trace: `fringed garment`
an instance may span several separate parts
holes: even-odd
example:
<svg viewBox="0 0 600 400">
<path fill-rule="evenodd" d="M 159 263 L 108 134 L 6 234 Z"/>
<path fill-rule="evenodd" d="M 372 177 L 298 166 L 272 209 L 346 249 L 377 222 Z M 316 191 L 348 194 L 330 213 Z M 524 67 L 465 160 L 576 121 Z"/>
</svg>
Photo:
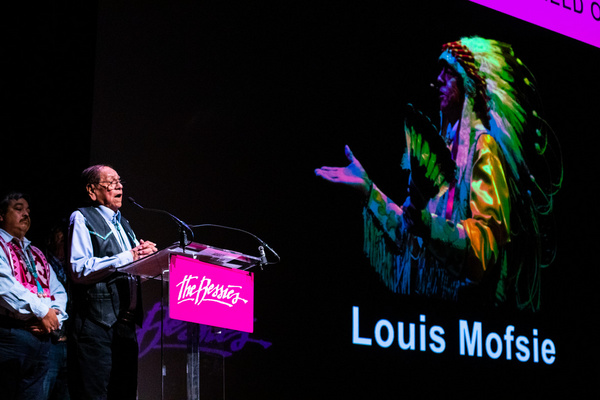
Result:
<svg viewBox="0 0 600 400">
<path fill-rule="evenodd" d="M 510 198 L 503 165 L 503 156 L 496 142 L 479 123 L 464 119 L 458 134 L 459 146 L 456 158 L 457 165 L 455 185 L 444 193 L 430 200 L 427 207 L 431 217 L 431 236 L 424 238 L 415 236 L 406 230 L 407 225 L 403 218 L 403 208 L 391 201 L 375 184 L 363 212 L 364 222 L 364 252 L 386 286 L 393 292 L 405 294 L 416 294 L 457 301 L 460 288 L 473 284 L 493 281 L 492 298 L 498 302 L 504 302 L 506 295 L 502 276 L 506 277 L 506 256 L 503 248 L 509 239 Z"/>
</svg>

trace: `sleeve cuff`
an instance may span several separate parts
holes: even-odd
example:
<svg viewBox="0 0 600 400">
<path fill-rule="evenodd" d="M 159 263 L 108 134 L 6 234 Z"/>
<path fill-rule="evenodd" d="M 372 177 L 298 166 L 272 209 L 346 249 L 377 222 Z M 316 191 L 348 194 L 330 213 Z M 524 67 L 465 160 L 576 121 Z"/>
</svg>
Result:
<svg viewBox="0 0 600 400">
<path fill-rule="evenodd" d="M 45 317 L 51 308 L 44 304 L 40 301 L 38 304 L 32 305 L 31 306 L 32 311 L 35 316 L 39 319 L 41 319 Z"/>
<path fill-rule="evenodd" d="M 117 255 L 118 261 L 118 265 L 116 265 L 116 267 L 120 267 L 128 264 L 133 262 L 133 254 L 128 250 Z"/>
</svg>

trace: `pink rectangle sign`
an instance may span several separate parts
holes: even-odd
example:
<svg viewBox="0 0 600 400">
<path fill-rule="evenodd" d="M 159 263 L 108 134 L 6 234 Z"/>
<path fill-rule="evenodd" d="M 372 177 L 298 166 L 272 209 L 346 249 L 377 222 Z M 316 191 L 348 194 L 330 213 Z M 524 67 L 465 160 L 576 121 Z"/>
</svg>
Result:
<svg viewBox="0 0 600 400">
<path fill-rule="evenodd" d="M 253 274 L 247 271 L 241 271 L 219 266 L 182 256 L 172 256 L 170 261 L 169 282 L 169 314 L 172 319 L 180 320 L 247 332 L 253 332 L 254 306 L 254 287 Z"/>
<path fill-rule="evenodd" d="M 570 37 L 600 48 L 600 0 L 469 0 L 484 6 Z"/>
</svg>

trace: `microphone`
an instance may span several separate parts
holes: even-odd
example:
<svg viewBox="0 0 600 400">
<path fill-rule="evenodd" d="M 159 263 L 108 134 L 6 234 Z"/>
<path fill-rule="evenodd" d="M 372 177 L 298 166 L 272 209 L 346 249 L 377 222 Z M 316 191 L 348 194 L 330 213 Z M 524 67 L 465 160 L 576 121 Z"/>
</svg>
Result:
<svg viewBox="0 0 600 400">
<path fill-rule="evenodd" d="M 265 242 L 254 234 L 244 230 L 227 226 L 220 225 L 214 224 L 200 224 L 191 226 L 195 228 L 206 227 L 213 227 L 225 229 L 240 232 L 248 235 L 252 237 L 257 240 L 260 244 L 258 249 L 260 256 L 260 260 L 259 264 L 261 267 L 271 264 L 276 264 L 281 260 L 279 255 Z M 275 262 L 269 262 L 266 257 L 265 248 L 269 250 L 278 260 Z"/>
<path fill-rule="evenodd" d="M 262 245 L 258 247 L 259 253 L 260 253 L 261 267 L 268 264 L 264 248 Z"/>
<path fill-rule="evenodd" d="M 180 237 L 180 244 L 183 249 L 193 241 L 194 235 L 193 230 L 184 222 L 172 214 L 168 212 L 163 210 L 146 208 L 137 203 L 132 197 L 128 197 L 128 201 L 137 207 L 143 210 L 153 212 L 159 213 L 167 215 L 174 220 L 177 224 L 179 229 Z M 188 241 L 187 233 L 190 233 L 191 240 Z"/>
</svg>

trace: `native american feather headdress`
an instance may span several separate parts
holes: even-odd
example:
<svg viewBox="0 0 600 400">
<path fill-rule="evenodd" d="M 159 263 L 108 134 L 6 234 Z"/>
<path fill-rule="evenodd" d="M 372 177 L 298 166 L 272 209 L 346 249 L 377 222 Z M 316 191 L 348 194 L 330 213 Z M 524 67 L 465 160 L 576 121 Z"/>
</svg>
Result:
<svg viewBox="0 0 600 400">
<path fill-rule="evenodd" d="M 552 199 L 562 184 L 563 170 L 559 144 L 552 130 L 542 117 L 541 104 L 534 77 L 520 59 L 516 58 L 510 45 L 497 41 L 473 36 L 443 45 L 440 59 L 446 62 L 462 76 L 466 99 L 472 99 L 471 110 L 494 138 L 500 147 L 506 162 L 508 184 L 510 188 L 513 214 L 512 234 L 519 236 L 518 244 L 524 252 L 532 243 L 525 244 L 528 238 L 534 240 L 534 248 L 538 249 L 531 259 L 524 259 L 522 266 L 516 273 L 518 304 L 521 308 L 537 309 L 539 305 L 539 267 L 545 267 L 553 261 L 556 247 L 553 239 L 546 233 L 553 230 L 553 219 L 541 217 L 548 216 L 552 209 Z M 542 225 L 549 222 L 551 227 Z"/>
</svg>

